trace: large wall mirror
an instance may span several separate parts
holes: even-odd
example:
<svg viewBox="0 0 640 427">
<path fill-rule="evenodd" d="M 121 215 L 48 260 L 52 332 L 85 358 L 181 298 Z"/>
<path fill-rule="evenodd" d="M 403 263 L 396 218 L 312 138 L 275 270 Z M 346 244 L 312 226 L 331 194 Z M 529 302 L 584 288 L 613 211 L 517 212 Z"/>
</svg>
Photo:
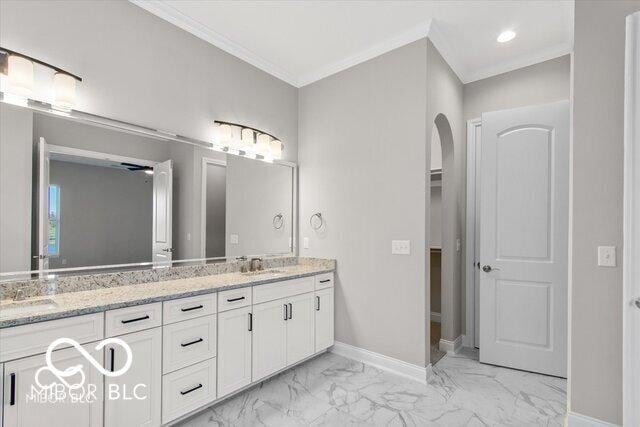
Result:
<svg viewBox="0 0 640 427">
<path fill-rule="evenodd" d="M 247 256 L 293 254 L 296 165 L 283 162 L 271 163 L 215 151 L 196 143 L 179 142 L 156 132 L 137 132 L 134 127 L 106 125 L 107 121 L 87 120 L 54 114 L 50 111 L 0 103 L 0 280 L 89 269 L 102 270 L 173 265 L 180 260 L 205 262 Z"/>
</svg>

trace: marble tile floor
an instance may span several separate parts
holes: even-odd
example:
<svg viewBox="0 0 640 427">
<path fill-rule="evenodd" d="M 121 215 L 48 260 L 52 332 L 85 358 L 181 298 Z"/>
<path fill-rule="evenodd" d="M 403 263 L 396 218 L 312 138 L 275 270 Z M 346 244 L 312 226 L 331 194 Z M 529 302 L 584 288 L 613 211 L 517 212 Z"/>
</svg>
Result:
<svg viewBox="0 0 640 427">
<path fill-rule="evenodd" d="M 563 426 L 566 409 L 566 380 L 542 375 L 482 364 L 477 361 L 477 351 L 465 350 L 457 355 L 446 355 L 433 369 L 433 375 L 426 385 L 329 353 L 317 357 L 197 414 L 181 423 L 182 427 L 240 426 L 493 426 Z"/>
</svg>

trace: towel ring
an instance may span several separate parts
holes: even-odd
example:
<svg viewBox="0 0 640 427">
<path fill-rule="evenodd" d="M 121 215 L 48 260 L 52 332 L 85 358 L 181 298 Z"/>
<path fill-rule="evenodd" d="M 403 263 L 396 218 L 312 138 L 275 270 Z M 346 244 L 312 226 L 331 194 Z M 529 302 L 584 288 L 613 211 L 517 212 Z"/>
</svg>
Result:
<svg viewBox="0 0 640 427">
<path fill-rule="evenodd" d="M 310 225 L 312 229 L 317 231 L 318 230 L 324 225 L 324 220 L 321 213 L 317 212 L 319 213 L 314 213 L 310 218 Z"/>
<path fill-rule="evenodd" d="M 283 227 L 284 223 L 284 219 L 283 214 L 279 213 L 275 215 L 272 222 L 274 228 L 276 229 L 280 229 Z"/>
</svg>

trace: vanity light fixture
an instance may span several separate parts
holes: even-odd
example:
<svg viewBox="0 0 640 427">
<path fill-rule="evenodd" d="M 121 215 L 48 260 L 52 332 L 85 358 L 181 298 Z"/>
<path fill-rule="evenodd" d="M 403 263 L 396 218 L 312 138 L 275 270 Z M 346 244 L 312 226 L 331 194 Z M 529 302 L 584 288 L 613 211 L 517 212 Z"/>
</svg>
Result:
<svg viewBox="0 0 640 427">
<path fill-rule="evenodd" d="M 30 98 L 45 102 L 50 102 L 54 108 L 69 112 L 76 104 L 76 90 L 77 82 L 82 82 L 81 78 L 67 71 L 27 55 L 8 49 L 0 47 L 0 74 L 6 76 L 6 84 L 2 86 L 3 96 L 16 100 L 20 103 L 26 104 Z M 38 95 L 34 93 L 35 84 L 34 79 L 34 64 L 45 67 L 53 71 L 52 83 L 54 96 L 52 100 L 44 99 L 38 99 Z"/>
<path fill-rule="evenodd" d="M 234 123 L 221 121 L 214 121 L 214 146 L 217 150 L 260 160 L 269 161 L 278 160 L 282 158 L 283 145 L 281 141 L 269 134 L 258 129 Z"/>
<path fill-rule="evenodd" d="M 514 39 L 516 37 L 516 33 L 514 31 L 510 30 L 506 30 L 501 33 L 497 38 L 497 42 L 501 43 L 505 43 L 510 41 Z"/>
</svg>

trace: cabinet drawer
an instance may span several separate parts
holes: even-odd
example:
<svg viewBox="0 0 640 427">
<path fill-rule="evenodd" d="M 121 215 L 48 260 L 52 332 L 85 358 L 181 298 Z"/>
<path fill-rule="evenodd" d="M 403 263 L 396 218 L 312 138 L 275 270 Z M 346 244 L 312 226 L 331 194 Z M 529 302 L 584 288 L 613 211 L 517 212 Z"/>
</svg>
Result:
<svg viewBox="0 0 640 427">
<path fill-rule="evenodd" d="M 213 358 L 197 364 L 163 376 L 162 397 L 162 422 L 165 424 L 213 401 L 216 399 L 216 359 Z"/>
<path fill-rule="evenodd" d="M 125 308 L 107 311 L 105 315 L 105 336 L 111 337 L 128 333 L 160 326 L 162 322 L 162 303 L 156 303 Z"/>
<path fill-rule="evenodd" d="M 163 324 L 168 324 L 176 322 L 195 318 L 216 313 L 217 309 L 217 293 L 210 294 L 172 300 L 163 302 Z"/>
<path fill-rule="evenodd" d="M 314 277 L 305 277 L 307 278 L 302 278 L 254 286 L 253 289 L 253 303 L 257 304 L 309 292 L 313 292 L 314 288 Z"/>
<path fill-rule="evenodd" d="M 334 273 L 326 273 L 315 276 L 315 289 L 318 290 L 334 286 Z"/>
<path fill-rule="evenodd" d="M 251 296 L 252 298 L 251 286 L 247 286 L 247 287 L 229 290 L 227 291 L 219 292 L 218 297 L 218 311 L 220 312 L 232 309 L 239 308 L 251 305 L 252 303 Z"/>
<path fill-rule="evenodd" d="M 168 373 L 183 368 L 187 366 L 216 356 L 216 316 L 207 316 L 163 326 L 163 373 Z"/>
<path fill-rule="evenodd" d="M 73 339 L 81 344 L 103 339 L 104 317 L 102 312 L 93 314 L 18 326 L 0 329 L 0 362 L 2 362 L 40 353 L 44 353 L 49 345 L 55 340 L 63 337 Z"/>
</svg>

